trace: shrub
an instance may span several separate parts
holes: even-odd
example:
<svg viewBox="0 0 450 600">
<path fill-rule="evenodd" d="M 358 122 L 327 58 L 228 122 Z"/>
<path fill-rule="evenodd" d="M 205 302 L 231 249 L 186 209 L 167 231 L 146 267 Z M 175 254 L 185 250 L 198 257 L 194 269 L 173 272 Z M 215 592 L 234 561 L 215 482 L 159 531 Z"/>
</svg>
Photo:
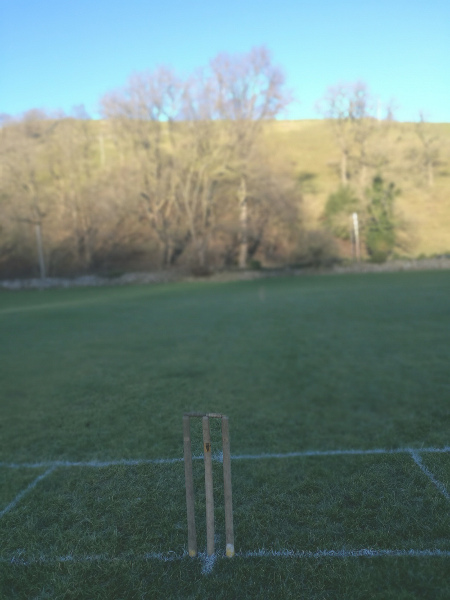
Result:
<svg viewBox="0 0 450 600">
<path fill-rule="evenodd" d="M 353 212 L 357 211 L 360 204 L 359 200 L 350 187 L 346 186 L 341 186 L 338 190 L 329 196 L 324 210 L 323 221 L 328 230 L 340 239 L 347 240 L 350 238 L 351 226 L 350 216 Z"/>
<path fill-rule="evenodd" d="M 392 255 L 396 242 L 396 233 L 394 213 L 394 207 L 395 199 L 400 193 L 393 182 L 386 185 L 382 177 L 378 175 L 373 179 L 372 186 L 365 192 L 368 199 L 367 212 L 368 216 L 366 226 L 367 231 L 366 236 L 366 245 L 368 254 L 373 262 L 384 262 Z"/>
<path fill-rule="evenodd" d="M 311 266 L 316 268 L 330 266 L 338 261 L 338 250 L 335 242 L 331 234 L 324 230 L 312 230 L 305 233 L 300 242 L 293 256 L 293 260 L 296 265 L 303 266 Z"/>
<path fill-rule="evenodd" d="M 254 270 L 261 270 L 262 266 L 260 261 L 258 260 L 253 259 L 249 261 L 249 269 Z"/>
</svg>

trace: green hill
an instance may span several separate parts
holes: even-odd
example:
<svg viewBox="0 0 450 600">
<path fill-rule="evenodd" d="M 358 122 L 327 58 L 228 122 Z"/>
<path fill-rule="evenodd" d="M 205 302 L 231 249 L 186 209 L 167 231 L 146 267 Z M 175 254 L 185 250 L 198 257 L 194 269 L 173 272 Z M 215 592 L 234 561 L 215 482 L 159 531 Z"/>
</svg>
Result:
<svg viewBox="0 0 450 600">
<path fill-rule="evenodd" d="M 414 155 L 421 150 L 420 141 L 415 131 L 416 123 L 383 123 L 376 126 L 369 142 L 374 153 L 385 156 L 387 163 L 380 170 L 386 180 L 395 182 L 402 192 L 397 200 L 398 210 L 408 227 L 409 251 L 404 253 L 414 256 L 446 253 L 450 252 L 450 123 L 425 125 L 431 137 L 435 137 L 438 150 L 437 164 L 434 169 L 434 185 L 429 188 L 426 176 Z M 284 121 L 272 123 L 267 133 L 267 142 L 278 159 L 284 162 L 302 186 L 304 201 L 304 213 L 305 225 L 310 228 L 320 227 L 322 214 L 329 194 L 336 190 L 340 184 L 338 167 L 340 158 L 340 153 L 329 124 L 322 120 Z"/>
</svg>

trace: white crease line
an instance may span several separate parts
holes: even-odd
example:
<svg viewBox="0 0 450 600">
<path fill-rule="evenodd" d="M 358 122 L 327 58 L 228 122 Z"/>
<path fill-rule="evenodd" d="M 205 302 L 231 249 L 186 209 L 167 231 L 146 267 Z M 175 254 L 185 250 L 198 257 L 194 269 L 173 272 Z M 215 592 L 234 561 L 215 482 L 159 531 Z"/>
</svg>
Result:
<svg viewBox="0 0 450 600">
<path fill-rule="evenodd" d="M 256 551 L 251 551 L 244 553 L 238 553 L 235 555 L 245 558 L 270 557 L 291 558 L 301 559 L 306 558 L 320 559 L 321 558 L 352 558 L 365 557 L 369 558 L 384 557 L 435 557 L 439 556 L 444 557 L 450 557 L 450 550 L 441 550 L 437 549 L 427 550 L 398 550 L 382 549 L 378 550 L 370 549 L 348 550 L 334 550 L 304 551 L 282 550 L 276 551 L 263 549 Z"/>
<path fill-rule="evenodd" d="M 447 490 L 443 483 L 440 482 L 434 475 L 424 464 L 421 457 L 416 451 L 412 451 L 411 455 L 414 461 L 422 471 L 431 481 L 439 491 L 443 494 L 446 499 L 450 501 L 450 494 Z"/>
<path fill-rule="evenodd" d="M 8 463 L 0 462 L 0 467 L 16 469 L 26 468 L 63 467 L 92 467 L 97 468 L 117 466 L 136 466 L 148 464 L 168 464 L 180 462 L 183 462 L 184 458 L 163 458 L 161 459 L 122 459 L 107 461 L 100 461 L 96 460 L 86 461 L 44 461 L 36 463 Z M 196 459 L 200 457 L 192 457 Z"/>
<path fill-rule="evenodd" d="M 203 575 L 207 575 L 211 573 L 213 569 L 214 565 L 216 561 L 219 556 L 218 554 L 213 554 L 210 556 L 201 554 L 200 557 L 203 561 L 203 564 L 201 572 Z M 223 558 L 223 556 L 220 557 Z"/>
<path fill-rule="evenodd" d="M 8 512 L 17 505 L 18 502 L 30 491 L 36 486 L 38 482 L 45 478 L 48 475 L 55 470 L 56 467 L 53 466 L 50 468 L 31 482 L 26 488 L 17 494 L 13 501 L 2 510 L 0 512 L 0 519 Z"/>
<path fill-rule="evenodd" d="M 312 450 L 284 453 L 271 453 L 231 455 L 232 460 L 255 460 L 276 458 L 280 459 L 285 458 L 293 458 L 323 456 L 366 455 L 400 454 L 427 453 L 450 453 L 450 446 L 446 446 L 442 448 L 429 447 L 425 448 L 369 449 L 365 450 L 357 449 L 325 450 L 326 451 Z M 34 463 L 12 463 L 0 462 L 0 467 L 17 469 L 24 468 L 67 467 L 92 467 L 96 468 L 118 466 L 136 466 L 150 464 L 169 464 L 183 462 L 183 458 L 158 458 L 156 459 L 122 459 L 106 461 L 93 460 L 89 461 L 45 461 Z M 217 462 L 222 462 L 222 453 L 217 453 L 213 456 L 213 460 Z M 201 456 L 193 456 L 193 460 L 203 460 L 203 455 Z"/>
<path fill-rule="evenodd" d="M 263 549 L 254 551 L 240 552 L 236 553 L 235 557 L 244 559 L 255 558 L 322 559 L 372 558 L 387 557 L 428 558 L 439 557 L 450 558 L 450 550 L 430 549 L 419 550 L 415 549 L 404 550 L 388 549 L 372 549 L 368 548 L 344 550 L 297 551 L 288 549 L 280 550 Z M 102 554 L 98 555 L 76 556 L 71 554 L 52 558 L 43 556 L 28 559 L 24 557 L 23 550 L 10 558 L 0 557 L 0 563 L 23 566 L 39 564 L 79 563 L 157 560 L 163 562 L 171 562 L 183 560 L 199 560 L 203 563 L 202 568 L 202 574 L 211 574 L 214 564 L 218 560 L 234 561 L 222 553 L 217 553 L 209 557 L 203 553 L 199 553 L 198 557 L 193 559 L 189 557 L 187 551 L 180 554 L 173 552 L 167 554 L 159 553 L 149 553 L 141 555 L 135 555 L 131 554 L 114 557 Z"/>
<path fill-rule="evenodd" d="M 190 557 L 186 551 L 180 555 L 170 551 L 168 554 L 158 553 L 146 553 L 142 555 L 138 555 L 130 554 L 114 557 L 103 554 L 94 555 L 78 556 L 71 554 L 51 558 L 42 555 L 38 557 L 28 559 L 24 557 L 24 552 L 21 550 L 10 558 L 0 557 L 0 564 L 7 564 L 25 566 L 40 564 L 78 563 L 132 561 L 140 560 L 138 561 L 157 560 L 163 562 L 172 562 L 185 559 L 183 558 Z M 198 558 L 202 558 L 201 554 Z"/>
<path fill-rule="evenodd" d="M 254 455 L 249 454 L 237 455 L 233 455 L 232 458 L 236 460 L 282 458 L 308 457 L 321 456 L 363 455 L 372 455 L 395 454 L 409 453 L 413 452 L 440 453 L 450 452 L 450 445 L 442 448 L 432 448 L 434 447 L 415 449 L 409 448 L 387 449 L 366 449 L 368 450 L 354 449 L 331 450 L 325 451 L 315 450 L 284 453 L 265 453 Z"/>
</svg>

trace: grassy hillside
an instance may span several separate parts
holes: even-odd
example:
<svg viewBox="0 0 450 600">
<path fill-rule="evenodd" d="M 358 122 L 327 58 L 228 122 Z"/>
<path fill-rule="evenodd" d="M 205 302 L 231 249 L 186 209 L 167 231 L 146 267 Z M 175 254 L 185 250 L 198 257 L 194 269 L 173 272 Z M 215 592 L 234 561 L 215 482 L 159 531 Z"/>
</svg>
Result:
<svg viewBox="0 0 450 600">
<path fill-rule="evenodd" d="M 408 226 L 410 242 L 409 254 L 415 256 L 450 252 L 450 124 L 427 124 L 430 133 L 438 138 L 439 153 L 439 163 L 435 169 L 435 184 L 429 189 L 425 178 L 409 155 L 413 149 L 421 149 L 414 123 L 381 123 L 375 130 L 370 142 L 372 151 L 379 155 L 384 154 L 390 162 L 380 171 L 386 179 L 395 182 L 402 192 L 397 201 L 399 212 Z M 267 133 L 267 141 L 279 160 L 284 161 L 302 185 L 304 200 L 305 221 L 308 226 L 314 228 L 320 226 L 320 220 L 328 195 L 337 189 L 340 183 L 338 168 L 340 154 L 328 122 L 321 120 L 304 121 L 282 121 L 272 124 Z"/>
</svg>

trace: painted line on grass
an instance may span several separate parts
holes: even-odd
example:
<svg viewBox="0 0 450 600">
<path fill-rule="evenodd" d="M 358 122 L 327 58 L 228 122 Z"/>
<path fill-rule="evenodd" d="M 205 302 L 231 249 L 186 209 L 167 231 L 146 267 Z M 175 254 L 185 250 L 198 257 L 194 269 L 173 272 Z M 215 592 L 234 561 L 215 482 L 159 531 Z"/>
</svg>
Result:
<svg viewBox="0 0 450 600">
<path fill-rule="evenodd" d="M 199 556 L 203 563 L 201 572 L 203 575 L 207 575 L 211 573 L 213 569 L 214 565 L 219 555 L 215 553 L 214 554 L 210 556 L 206 555 L 201 555 Z M 220 557 L 223 558 L 223 556 Z"/>
<path fill-rule="evenodd" d="M 410 448 L 384 449 L 369 449 L 365 450 L 359 449 L 344 449 L 320 451 L 320 450 L 303 451 L 284 453 L 264 453 L 255 455 L 251 454 L 233 455 L 231 459 L 238 460 L 252 460 L 279 458 L 313 457 L 316 456 L 332 456 L 355 455 L 372 455 L 395 454 L 400 454 L 416 452 L 441 453 L 450 452 L 450 445 L 442 448 L 436 448 L 432 447 L 416 449 Z"/>
<path fill-rule="evenodd" d="M 443 483 L 440 482 L 434 475 L 424 464 L 420 455 L 416 451 L 412 451 L 411 454 L 412 458 L 414 461 L 422 471 L 431 481 L 439 491 L 443 494 L 446 499 L 450 501 L 450 494 L 447 490 Z"/>
<path fill-rule="evenodd" d="M 70 554 L 62 556 L 50 557 L 43 555 L 31 558 L 26 558 L 23 550 L 20 550 L 10 558 L 0 557 L 0 563 L 5 564 L 9 564 L 23 566 L 27 566 L 41 564 L 49 564 L 72 563 L 76 564 L 102 562 L 116 562 L 157 560 L 163 562 L 172 562 L 181 560 L 190 555 L 186 552 L 180 555 L 174 552 L 170 552 L 166 554 L 162 553 L 145 553 L 141 555 L 127 554 L 120 556 L 109 556 L 106 554 L 99 554 L 80 556 Z"/>
<path fill-rule="evenodd" d="M 0 511 L 0 518 L 1 518 L 18 504 L 19 501 L 27 494 L 42 480 L 55 470 L 56 467 L 52 466 L 46 471 L 31 482 L 27 487 L 17 494 L 17 495 L 11 503 L 7 505 L 4 509 Z"/>
<path fill-rule="evenodd" d="M 199 553 L 196 558 L 190 558 L 186 551 L 179 555 L 175 552 L 163 553 L 148 553 L 140 555 L 129 554 L 113 557 L 104 554 L 94 555 L 78 556 L 71 554 L 63 556 L 51 557 L 41 556 L 27 559 L 22 550 L 11 557 L 0 557 L 0 563 L 18 566 L 27 566 L 43 564 L 55 564 L 68 563 L 77 564 L 103 562 L 152 561 L 171 562 L 184 560 L 191 561 L 200 561 L 202 565 L 202 573 L 206 575 L 212 572 L 215 563 L 219 560 L 234 561 L 228 558 L 225 553 L 219 552 L 209 557 L 204 553 Z M 273 550 L 263 548 L 253 551 L 235 553 L 235 557 L 244 559 L 259 558 L 310 559 L 340 559 L 363 558 L 380 558 L 384 557 L 401 558 L 450 558 L 450 550 L 435 549 L 373 549 L 369 548 L 357 549 L 326 550 L 310 551 L 298 551 L 289 549 Z"/>
<path fill-rule="evenodd" d="M 369 449 L 365 450 L 359 449 L 319 450 L 311 450 L 282 453 L 236 454 L 231 456 L 232 460 L 250 460 L 273 459 L 295 458 L 320 456 L 373 455 L 407 454 L 419 456 L 422 453 L 450 453 L 450 446 L 446 446 L 441 448 L 433 447 L 420 448 L 374 449 Z M 137 466 L 149 464 L 169 464 L 183 462 L 184 458 L 157 458 L 155 459 L 121 459 L 105 461 L 96 460 L 84 461 L 50 461 L 14 463 L 0 462 L 0 467 L 16 469 L 24 468 L 89 467 L 97 468 L 117 466 Z M 217 453 L 213 456 L 213 460 L 217 462 L 222 462 L 222 453 Z M 201 456 L 193 456 L 193 460 L 203 460 L 203 455 Z"/>
<path fill-rule="evenodd" d="M 450 550 L 431 549 L 423 550 L 412 549 L 408 550 L 384 549 L 377 549 L 370 549 L 345 550 L 347 549 L 337 550 L 301 551 L 287 550 L 268 550 L 264 549 L 242 553 L 238 553 L 235 555 L 245 558 L 270 557 L 291 558 L 298 558 L 296 559 L 309 558 L 317 559 L 324 558 L 354 558 L 365 557 L 369 558 L 386 557 L 450 557 Z"/>
<path fill-rule="evenodd" d="M 167 464 L 183 462 L 184 458 L 163 458 L 159 459 L 121 459 L 106 461 L 93 460 L 89 461 L 44 461 L 33 463 L 10 463 L 0 462 L 0 467 L 10 468 L 14 469 L 27 468 L 34 469 L 32 468 L 59 467 L 90 467 L 97 468 L 117 466 L 137 466 L 149 464 Z M 198 459 L 199 457 L 192 457 Z"/>
</svg>

